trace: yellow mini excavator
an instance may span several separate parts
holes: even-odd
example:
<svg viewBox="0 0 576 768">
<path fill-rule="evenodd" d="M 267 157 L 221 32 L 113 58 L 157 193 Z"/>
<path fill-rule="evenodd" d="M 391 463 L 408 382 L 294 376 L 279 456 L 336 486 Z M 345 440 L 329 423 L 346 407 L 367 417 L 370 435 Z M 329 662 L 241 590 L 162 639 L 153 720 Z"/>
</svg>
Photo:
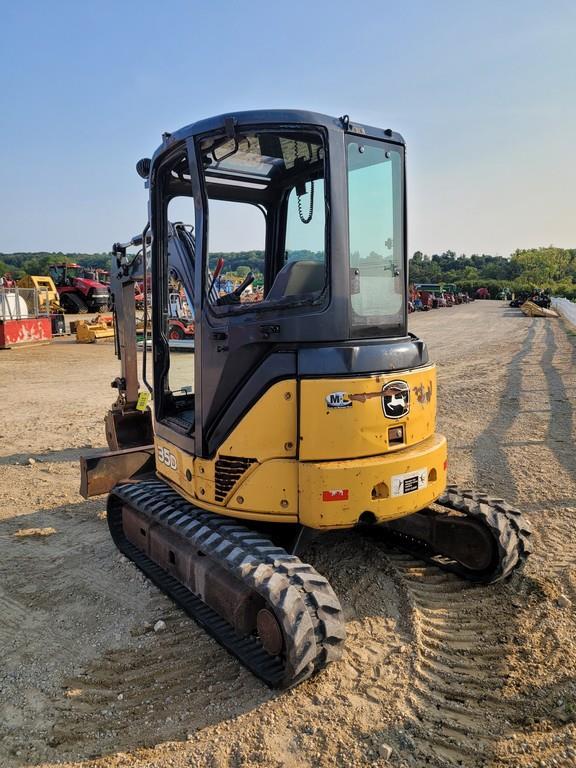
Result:
<svg viewBox="0 0 576 768">
<path fill-rule="evenodd" d="M 297 556 L 305 541 L 318 532 L 358 528 L 465 578 L 486 583 L 507 578 L 529 555 L 529 527 L 521 514 L 502 500 L 447 485 L 447 440 L 435 431 L 437 380 L 424 343 L 407 330 L 407 264 L 404 141 L 398 133 L 304 111 L 254 111 L 213 117 L 166 135 L 152 159 L 141 159 L 136 168 L 150 190 L 150 220 L 141 236 L 113 248 L 112 286 L 121 374 L 113 383 L 119 394 L 105 421 L 110 452 L 82 459 L 82 492 L 86 497 L 108 492 L 108 524 L 116 546 L 226 648 L 271 687 L 292 687 L 341 655 L 346 630 L 339 601 L 327 580 Z M 169 346 L 171 276 L 175 272 L 191 300 L 195 319 L 194 355 L 181 355 Z M 133 283 L 137 274 L 152 288 L 152 352 L 143 351 L 142 381 L 152 396 L 152 407 L 143 407 L 137 365 Z"/>
</svg>

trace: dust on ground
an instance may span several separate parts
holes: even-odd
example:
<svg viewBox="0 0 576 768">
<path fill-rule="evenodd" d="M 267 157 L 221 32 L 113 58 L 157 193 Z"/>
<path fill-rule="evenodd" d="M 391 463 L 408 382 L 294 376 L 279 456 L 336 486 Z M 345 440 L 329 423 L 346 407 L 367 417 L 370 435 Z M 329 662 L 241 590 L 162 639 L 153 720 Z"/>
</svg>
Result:
<svg viewBox="0 0 576 768">
<path fill-rule="evenodd" d="M 118 373 L 111 343 L 82 346 L 65 339 L 44 347 L 0 352 L 2 415 L 0 422 L 0 765 L 9 766 L 89 765 L 93 768 L 244 767 L 302 768 L 319 766 L 488 767 L 576 766 L 576 532 L 576 461 L 574 424 L 576 339 L 560 320 L 529 318 L 494 301 L 477 303 L 411 316 L 411 330 L 426 339 L 439 373 L 439 428 L 450 440 L 449 480 L 503 497 L 525 510 L 534 526 L 534 552 L 523 575 L 503 585 L 476 587 L 352 533 L 326 536 L 302 555 L 329 578 L 344 604 L 348 636 L 343 659 L 290 693 L 269 691 L 170 602 L 115 550 L 107 531 L 104 497 L 84 502 L 79 495 L 78 455 L 104 445 L 103 415 L 115 395 L 109 383 Z M 18 531 L 49 529 L 50 535 L 19 536 Z M 152 629 L 158 620 L 166 622 L 162 632 Z"/>
</svg>

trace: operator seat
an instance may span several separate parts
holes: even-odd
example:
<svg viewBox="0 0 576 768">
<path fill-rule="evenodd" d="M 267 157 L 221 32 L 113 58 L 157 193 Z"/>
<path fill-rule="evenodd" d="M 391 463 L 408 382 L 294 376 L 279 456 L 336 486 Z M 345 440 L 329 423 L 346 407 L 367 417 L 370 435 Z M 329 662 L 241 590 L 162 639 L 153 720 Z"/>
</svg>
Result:
<svg viewBox="0 0 576 768">
<path fill-rule="evenodd" d="M 278 273 L 266 297 L 267 301 L 278 300 L 288 296 L 295 296 L 319 292 L 325 287 L 325 266 L 324 262 L 308 260 L 294 260 L 286 263 Z"/>
</svg>

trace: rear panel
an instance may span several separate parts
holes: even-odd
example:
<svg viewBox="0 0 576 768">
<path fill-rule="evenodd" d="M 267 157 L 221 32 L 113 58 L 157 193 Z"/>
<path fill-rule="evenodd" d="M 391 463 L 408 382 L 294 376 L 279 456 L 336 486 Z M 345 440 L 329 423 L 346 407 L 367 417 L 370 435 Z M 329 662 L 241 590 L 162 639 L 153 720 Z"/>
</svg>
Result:
<svg viewBox="0 0 576 768">
<path fill-rule="evenodd" d="M 434 366 L 427 366 L 414 371 L 349 378 L 330 378 L 303 380 L 300 386 L 300 431 L 299 456 L 301 461 L 316 461 L 346 459 L 374 456 L 412 446 L 428 438 L 434 433 L 436 410 L 436 378 Z"/>
</svg>

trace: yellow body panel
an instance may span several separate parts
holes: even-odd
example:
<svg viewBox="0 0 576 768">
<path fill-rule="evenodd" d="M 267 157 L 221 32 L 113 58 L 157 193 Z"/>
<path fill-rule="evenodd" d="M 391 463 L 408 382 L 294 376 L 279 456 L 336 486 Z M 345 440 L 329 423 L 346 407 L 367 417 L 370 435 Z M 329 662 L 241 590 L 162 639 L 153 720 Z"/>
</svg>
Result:
<svg viewBox="0 0 576 768">
<path fill-rule="evenodd" d="M 228 504 L 215 501 L 215 462 L 194 458 L 176 446 L 155 436 L 157 472 L 186 498 L 202 508 L 240 518 L 277 522 L 298 523 L 297 513 L 298 505 L 298 464 L 296 460 L 273 459 L 260 464 L 256 463 L 245 474 L 229 496 Z"/>
<path fill-rule="evenodd" d="M 238 457 L 252 459 L 256 461 L 241 479 L 244 484 L 250 475 L 258 469 L 261 479 L 258 495 L 272 505 L 271 512 L 278 506 L 279 514 L 288 514 L 279 505 L 280 500 L 289 501 L 290 514 L 296 515 L 297 497 L 297 474 L 294 470 L 293 462 L 271 462 L 276 459 L 295 458 L 297 442 L 297 391 L 295 379 L 274 384 L 255 404 L 221 445 L 217 455 L 213 460 L 192 457 L 166 441 L 156 437 L 158 473 L 181 487 L 189 498 L 194 498 L 206 504 L 214 504 L 219 511 L 225 506 L 233 508 L 239 486 L 235 487 L 223 502 L 216 501 L 216 463 L 220 457 Z M 279 489 L 285 486 L 290 498 L 283 498 L 274 487 L 275 481 Z M 252 503 L 258 506 L 252 486 L 248 486 Z M 167 461 L 157 451 L 161 449 L 166 452 Z M 263 468 L 268 461 L 276 469 Z M 273 482 L 272 472 L 280 472 Z M 244 504 L 246 511 L 250 509 L 247 500 Z"/>
<path fill-rule="evenodd" d="M 428 505 L 443 492 L 446 484 L 446 442 L 443 436 L 434 434 L 436 403 L 435 366 L 392 374 L 334 379 L 302 380 L 299 393 L 296 380 L 279 382 L 271 387 L 242 419 L 212 459 L 195 458 L 163 439 L 156 437 L 157 472 L 186 497 L 200 507 L 234 517 L 275 522 L 299 522 L 312 528 L 353 527 L 366 512 L 379 522 L 409 514 Z M 406 382 L 410 389 L 410 411 L 401 419 L 389 419 L 383 413 L 381 388 L 392 380 Z M 223 492 L 218 462 L 249 460 L 228 492 Z M 332 392 L 343 393 L 353 404 L 342 408 L 328 408 L 326 399 Z M 389 428 L 403 426 L 404 441 L 400 444 L 389 445 Z M 407 476 L 408 484 L 401 495 L 394 495 L 404 481 L 401 476 Z M 418 473 L 423 477 L 413 491 L 410 484 Z"/>
<path fill-rule="evenodd" d="M 287 515 L 298 516 L 298 461 L 278 459 L 266 461 L 247 473 L 242 479 L 232 495 L 227 507 L 232 515 L 245 510 L 251 510 L 261 513 L 268 512 L 283 516 Z"/>
<path fill-rule="evenodd" d="M 417 370 L 391 374 L 360 377 L 349 379 L 344 378 L 303 380 L 301 384 L 301 408 L 300 461 L 345 459 L 382 454 L 390 450 L 399 450 L 418 443 L 434 434 L 436 411 L 436 367 L 432 365 Z M 397 380 L 405 381 L 410 388 L 410 409 L 407 415 L 398 419 L 385 418 L 383 411 L 381 393 L 384 384 Z M 389 428 L 402 425 L 404 432 L 404 443 L 399 445 L 389 445 L 388 438 Z M 327 401 L 331 393 L 345 393 L 349 407 L 328 408 Z"/>
<path fill-rule="evenodd" d="M 354 526 L 364 512 L 371 513 L 376 521 L 380 522 L 413 513 L 425 507 L 439 496 L 446 487 L 447 440 L 441 435 L 434 435 L 416 446 L 381 456 L 341 461 L 300 463 L 300 494 L 299 519 L 301 524 L 314 528 L 334 528 Z M 392 478 L 421 471 L 426 472 L 426 487 L 398 496 L 393 496 Z"/>
<path fill-rule="evenodd" d="M 165 440 L 155 435 L 156 463 L 156 468 L 158 474 L 172 483 L 180 487 L 190 497 L 195 497 L 194 457 L 181 450 L 181 449 Z"/>
<path fill-rule="evenodd" d="M 220 456 L 230 455 L 256 459 L 260 462 L 273 458 L 296 457 L 297 435 L 297 388 L 295 380 L 287 380 L 272 385 L 243 418 L 217 451 Z"/>
</svg>

